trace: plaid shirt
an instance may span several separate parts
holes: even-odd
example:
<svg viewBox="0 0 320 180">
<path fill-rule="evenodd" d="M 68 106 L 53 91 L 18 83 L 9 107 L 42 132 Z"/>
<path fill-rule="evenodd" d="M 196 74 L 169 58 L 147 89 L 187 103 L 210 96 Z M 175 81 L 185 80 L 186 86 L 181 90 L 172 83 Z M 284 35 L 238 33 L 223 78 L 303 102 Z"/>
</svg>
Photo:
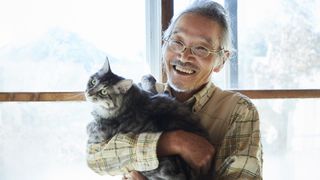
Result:
<svg viewBox="0 0 320 180">
<path fill-rule="evenodd" d="M 210 135 L 210 142 L 213 144 L 217 151 L 214 161 L 215 167 L 215 179 L 262 179 L 262 148 L 260 140 L 259 117 L 255 107 L 248 98 L 238 93 L 223 91 L 212 84 L 214 83 L 208 83 L 206 87 L 192 97 L 185 103 L 194 102 L 192 110 L 200 116 L 202 125 L 207 129 Z M 111 175 L 120 175 L 125 174 L 133 170 L 142 171 L 147 171 L 157 168 L 159 163 L 157 158 L 156 149 L 157 143 L 161 133 L 143 133 L 138 135 L 128 134 L 118 134 L 111 139 L 101 144 L 88 144 L 87 149 L 87 163 L 90 168 L 101 175 L 107 173 Z"/>
</svg>

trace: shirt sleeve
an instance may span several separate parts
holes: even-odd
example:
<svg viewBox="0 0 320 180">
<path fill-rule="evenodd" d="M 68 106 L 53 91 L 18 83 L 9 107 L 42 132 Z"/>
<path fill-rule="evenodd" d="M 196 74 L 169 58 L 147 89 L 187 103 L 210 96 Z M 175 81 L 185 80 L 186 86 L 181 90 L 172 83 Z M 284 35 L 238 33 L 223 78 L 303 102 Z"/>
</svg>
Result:
<svg viewBox="0 0 320 180">
<path fill-rule="evenodd" d="M 217 157 L 216 165 L 215 169 L 219 180 L 224 179 L 262 179 L 262 149 L 260 133 L 260 129 L 259 116 L 257 111 L 255 107 L 248 98 L 241 98 L 238 102 L 231 116 L 230 128 L 229 128 L 217 153 Z"/>
<path fill-rule="evenodd" d="M 157 168 L 159 163 L 157 157 L 156 151 L 157 143 L 161 133 L 143 133 L 138 135 L 128 134 L 118 134 L 116 135 L 108 141 L 100 143 L 94 144 L 87 143 L 87 163 L 90 168 L 97 173 L 101 175 L 108 173 L 110 175 L 122 175 L 127 173 L 133 170 L 142 171 L 146 171 L 151 170 Z"/>
</svg>

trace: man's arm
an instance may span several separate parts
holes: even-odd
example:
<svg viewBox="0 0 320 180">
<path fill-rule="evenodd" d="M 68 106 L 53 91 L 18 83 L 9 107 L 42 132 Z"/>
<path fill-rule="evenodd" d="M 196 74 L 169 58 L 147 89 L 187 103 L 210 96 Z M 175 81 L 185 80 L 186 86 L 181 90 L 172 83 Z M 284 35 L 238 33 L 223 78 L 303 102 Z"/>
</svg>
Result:
<svg viewBox="0 0 320 180">
<path fill-rule="evenodd" d="M 157 157 L 156 151 L 157 143 L 161 133 L 143 133 L 138 135 L 128 134 L 120 134 L 116 135 L 108 141 L 102 143 L 94 144 L 87 144 L 87 163 L 89 167 L 97 173 L 102 175 L 107 173 L 110 175 L 122 175 L 129 172 L 133 170 L 141 171 L 145 171 L 150 170 L 157 168 L 159 163 Z"/>
<path fill-rule="evenodd" d="M 157 153 L 159 157 L 171 155 L 179 155 L 195 170 L 202 173 L 206 174 L 211 166 L 211 163 L 215 153 L 214 147 L 204 138 L 195 134 L 180 130 L 175 131 L 163 133 L 160 137 L 157 148 Z"/>
<path fill-rule="evenodd" d="M 229 130 L 223 140 L 222 144 L 217 153 L 215 169 L 219 180 L 222 179 L 262 179 L 262 149 L 260 133 L 260 123 L 258 113 L 254 105 L 246 98 L 241 98 L 238 103 L 232 115 L 232 119 Z"/>
<path fill-rule="evenodd" d="M 180 130 L 176 130 L 178 131 L 166 132 L 160 136 L 157 147 L 157 153 L 158 157 L 168 156 L 173 155 L 179 155 L 194 169 L 199 172 L 206 174 L 211 166 L 212 160 L 214 156 L 215 150 L 211 144 L 204 138 L 195 134 L 187 132 Z M 145 178 L 139 173 L 135 171 L 131 171 L 131 172 L 124 176 L 123 179 L 128 179 L 145 180 Z"/>
</svg>

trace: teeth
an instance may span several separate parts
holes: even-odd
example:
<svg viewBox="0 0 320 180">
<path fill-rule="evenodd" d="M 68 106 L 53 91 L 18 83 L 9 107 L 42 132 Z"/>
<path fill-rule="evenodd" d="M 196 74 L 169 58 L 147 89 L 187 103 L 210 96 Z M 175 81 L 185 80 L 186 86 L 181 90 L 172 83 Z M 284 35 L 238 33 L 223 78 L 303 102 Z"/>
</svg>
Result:
<svg viewBox="0 0 320 180">
<path fill-rule="evenodd" d="M 194 71 L 189 69 L 185 69 L 181 67 L 177 66 L 175 66 L 175 69 L 184 73 L 190 74 L 194 73 Z"/>
</svg>

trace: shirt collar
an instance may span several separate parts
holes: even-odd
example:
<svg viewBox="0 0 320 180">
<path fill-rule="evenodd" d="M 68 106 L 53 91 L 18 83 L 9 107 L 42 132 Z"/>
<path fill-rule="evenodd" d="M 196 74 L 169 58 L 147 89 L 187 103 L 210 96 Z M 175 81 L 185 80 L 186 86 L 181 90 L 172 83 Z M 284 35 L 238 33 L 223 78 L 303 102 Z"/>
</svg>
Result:
<svg viewBox="0 0 320 180">
<path fill-rule="evenodd" d="M 184 103 L 188 105 L 192 106 L 192 110 L 193 112 L 197 112 L 201 110 L 204 105 L 205 105 L 212 95 L 212 94 L 216 87 L 215 86 L 212 82 L 208 82 L 205 87 L 195 94 L 190 98 L 186 101 Z M 164 93 L 168 93 L 171 97 L 172 96 L 171 89 L 169 85 L 167 83 L 165 86 Z"/>
</svg>

